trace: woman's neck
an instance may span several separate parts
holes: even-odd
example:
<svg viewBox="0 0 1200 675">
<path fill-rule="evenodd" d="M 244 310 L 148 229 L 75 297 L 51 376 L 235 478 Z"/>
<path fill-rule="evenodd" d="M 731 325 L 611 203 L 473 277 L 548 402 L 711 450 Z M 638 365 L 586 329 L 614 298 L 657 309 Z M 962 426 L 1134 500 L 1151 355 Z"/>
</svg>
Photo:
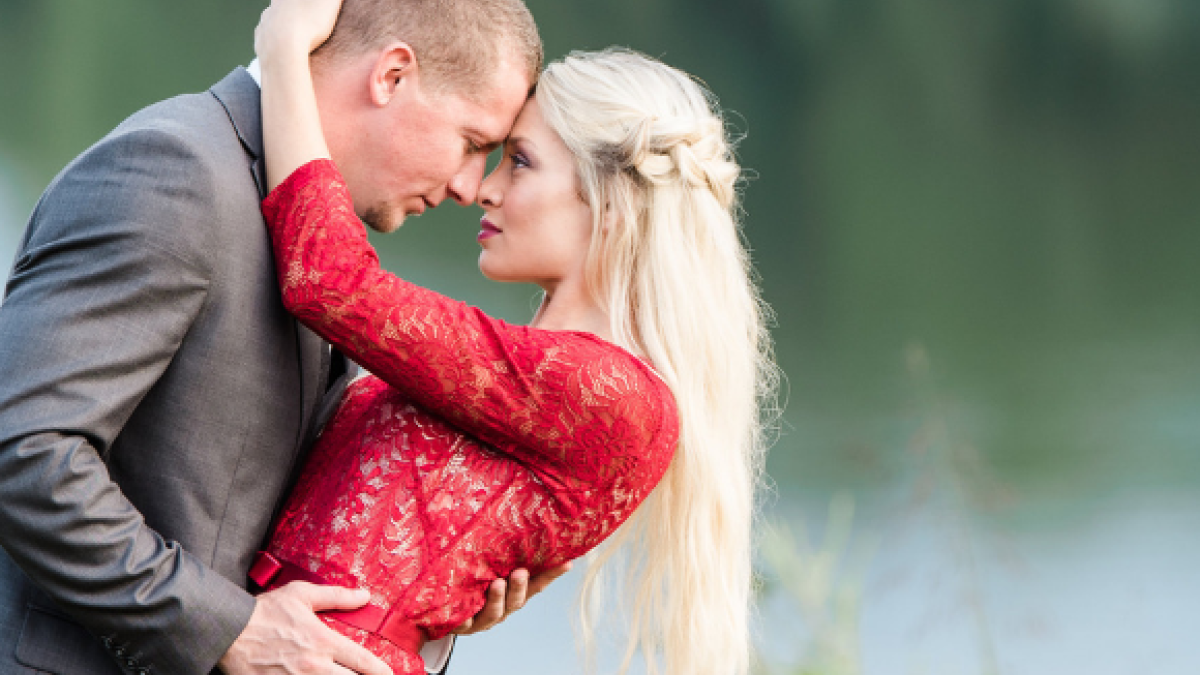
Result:
<svg viewBox="0 0 1200 675">
<path fill-rule="evenodd" d="M 552 286 L 543 286 L 545 295 L 531 323 L 536 328 L 548 330 L 564 330 L 589 332 L 608 341 L 612 341 L 609 318 L 580 284 L 559 283 Z"/>
</svg>

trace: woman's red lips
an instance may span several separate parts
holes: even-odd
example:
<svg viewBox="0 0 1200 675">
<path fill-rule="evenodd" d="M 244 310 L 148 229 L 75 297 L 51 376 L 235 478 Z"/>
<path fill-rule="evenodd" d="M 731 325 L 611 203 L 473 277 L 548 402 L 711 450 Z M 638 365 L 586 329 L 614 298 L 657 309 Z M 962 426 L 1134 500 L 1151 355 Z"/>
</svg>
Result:
<svg viewBox="0 0 1200 675">
<path fill-rule="evenodd" d="M 476 239 L 481 242 L 486 239 L 487 239 L 498 234 L 502 231 L 486 218 L 481 219 L 481 230 Z"/>
</svg>

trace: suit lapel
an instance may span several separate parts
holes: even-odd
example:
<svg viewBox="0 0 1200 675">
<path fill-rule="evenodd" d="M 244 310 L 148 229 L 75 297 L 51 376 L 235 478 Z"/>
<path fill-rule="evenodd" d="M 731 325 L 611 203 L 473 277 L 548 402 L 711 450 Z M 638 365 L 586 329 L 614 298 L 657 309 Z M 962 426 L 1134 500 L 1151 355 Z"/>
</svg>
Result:
<svg viewBox="0 0 1200 675">
<path fill-rule="evenodd" d="M 256 158 L 251 165 L 251 172 L 255 181 L 257 189 L 261 197 L 265 199 L 267 192 L 267 183 L 265 175 L 265 163 L 263 158 Z"/>
<path fill-rule="evenodd" d="M 211 93 L 224 108 L 250 160 L 249 169 L 261 197 L 265 197 L 267 185 L 264 168 L 260 89 L 248 72 L 240 66 L 211 88 Z M 301 447 L 309 436 L 308 432 L 318 403 L 324 390 L 329 368 L 329 350 L 323 339 L 296 321 L 296 336 L 301 383 L 300 399 L 302 422 L 297 437 L 297 445 Z"/>
<path fill-rule="evenodd" d="M 320 397 L 324 391 L 329 370 L 330 350 L 323 339 L 297 321 L 297 342 L 301 359 L 303 421 L 299 441 L 304 445 L 311 437 L 310 430 Z"/>
</svg>

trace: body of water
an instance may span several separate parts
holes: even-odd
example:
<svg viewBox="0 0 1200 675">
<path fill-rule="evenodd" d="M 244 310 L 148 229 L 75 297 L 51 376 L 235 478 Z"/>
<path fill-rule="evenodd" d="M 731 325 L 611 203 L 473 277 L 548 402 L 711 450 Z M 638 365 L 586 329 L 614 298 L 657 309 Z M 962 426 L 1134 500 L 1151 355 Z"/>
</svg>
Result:
<svg viewBox="0 0 1200 675">
<path fill-rule="evenodd" d="M 836 560 L 824 600 L 806 605 L 784 587 L 773 568 L 758 620 L 762 672 L 784 674 L 863 675 L 1189 675 L 1200 671 L 1200 644 L 1194 638 L 1200 628 L 1200 584 L 1194 570 L 1200 555 L 1200 500 L 1196 495 L 1130 492 L 1084 508 L 1077 504 L 1046 505 L 1001 519 L 969 516 L 940 497 L 914 509 L 907 496 L 881 495 L 858 503 L 847 549 L 831 559 L 826 544 L 828 503 L 790 501 L 778 504 L 770 516 L 795 528 L 806 522 L 815 555 L 798 575 L 808 583 L 823 560 Z M 460 640 L 453 659 L 457 672 L 550 675 L 585 672 L 574 647 L 572 627 L 580 572 L 575 570 L 497 629 Z"/>
<path fill-rule="evenodd" d="M 1200 672 L 1200 583 L 1192 567 L 1200 557 L 1200 265 L 1200 193 L 1194 185 L 1200 172 L 1200 11 L 1179 0 L 1024 0 L 1002 3 L 958 3 L 941 0 L 765 0 L 697 5 L 696 0 L 528 0 L 552 57 L 618 43 L 653 54 L 706 80 L 744 138 L 738 153 L 748 172 L 745 227 L 766 296 L 779 316 L 773 335 L 791 387 L 782 433 L 768 460 L 776 495 L 765 507 L 776 533 L 762 551 L 761 643 L 765 672 L 774 675 L 1036 675 Z M 0 3 L 0 88 L 13 94 L 0 109 L 0 272 L 5 275 L 36 194 L 70 159 L 140 107 L 184 91 L 202 91 L 252 55 L 253 27 L 266 0 L 150 4 L 133 0 L 12 0 Z M 476 268 L 479 211 L 447 205 L 409 223 L 398 234 L 372 238 L 389 270 L 511 321 L 528 322 L 534 289 L 486 283 Z M 577 571 L 496 630 L 461 641 L 452 673 L 581 674 L 570 629 Z"/>
<path fill-rule="evenodd" d="M 1200 554 L 1200 499 L 1194 494 L 1132 491 L 1086 506 L 1075 504 L 1042 505 L 1001 519 L 968 515 L 945 494 L 914 508 L 908 499 L 877 498 L 860 504 L 847 549 L 831 551 L 823 539 L 828 533 L 821 504 L 787 504 L 776 515 L 793 524 L 809 521 L 817 553 L 806 568 L 793 571 L 808 582 L 821 555 L 837 554 L 824 604 L 787 590 L 776 569 L 770 572 L 775 582 L 762 605 L 762 657 L 780 673 L 800 673 L 802 666 L 817 666 L 810 672 L 882 675 L 1061 675 L 1068 672 L 1092 675 L 1185 674 L 1200 672 L 1200 645 L 1193 639 L 1200 627 L 1200 583 L 1195 576 L 1195 562 Z"/>
</svg>

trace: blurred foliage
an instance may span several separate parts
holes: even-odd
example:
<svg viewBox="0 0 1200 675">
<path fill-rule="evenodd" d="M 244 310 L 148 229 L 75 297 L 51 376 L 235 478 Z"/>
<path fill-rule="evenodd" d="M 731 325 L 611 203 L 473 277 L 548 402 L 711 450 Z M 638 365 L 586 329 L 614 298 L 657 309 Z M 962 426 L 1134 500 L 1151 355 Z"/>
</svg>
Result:
<svg viewBox="0 0 1200 675">
<path fill-rule="evenodd" d="M 806 639 L 798 640 L 795 664 L 759 663 L 758 670 L 766 675 L 858 675 L 862 673 L 859 623 L 862 586 L 862 578 L 852 578 L 851 568 L 864 565 L 862 559 L 855 560 L 849 551 L 854 522 L 854 500 L 844 492 L 831 501 L 822 543 L 815 544 L 800 524 L 777 523 L 767 530 L 760 547 L 773 581 L 794 604 L 798 624 L 803 626 Z"/>
<path fill-rule="evenodd" d="M 769 663 L 770 672 L 848 674 L 864 670 L 860 641 L 863 598 L 887 598 L 853 571 L 869 562 L 849 544 L 877 534 L 889 545 L 881 556 L 918 569 L 912 579 L 949 579 L 945 596 L 921 598 L 923 612 L 966 625 L 980 672 L 999 672 L 998 630 L 979 598 L 983 562 L 994 555 L 983 531 L 1000 523 L 1065 532 L 1085 518 L 1105 520 L 1100 502 L 1122 509 L 1128 495 L 1197 491 L 1200 482 L 1200 314 L 1196 313 L 1200 154 L 1200 4 L 1193 0 L 624 0 L 527 0 L 541 27 L 549 58 L 617 43 L 636 48 L 698 76 L 718 95 L 733 128 L 746 134 L 738 152 L 749 176 L 745 225 L 767 300 L 776 308 L 778 357 L 791 381 L 784 433 L 770 457 L 769 472 L 783 499 L 766 506 L 777 525 L 760 552 L 770 591 L 788 602 L 787 616 L 803 629 L 794 667 Z M 11 194 L 25 213 L 57 170 L 137 108 L 182 92 L 202 90 L 252 57 L 252 31 L 265 1 L 217 0 L 187 3 L 140 0 L 0 0 L 0 211 Z M 478 210 L 446 206 L 375 242 L 389 269 L 518 323 L 531 315 L 534 290 L 486 283 L 475 268 Z M 819 540 L 793 515 L 799 503 L 812 513 L 832 505 Z M 950 551 L 945 561 L 921 548 L 931 530 Z M 23 224 L 0 212 L 0 249 Z M 1070 622 L 1093 626 L 1083 603 Z M 1163 530 L 1163 540 L 1187 539 L 1184 531 Z M 1112 589 L 1096 588 L 1108 614 Z M 1166 622 L 1147 634 L 1183 629 Z"/>
<path fill-rule="evenodd" d="M 763 643 L 757 670 L 764 675 L 859 675 L 865 671 L 862 623 L 869 571 L 881 556 L 906 561 L 907 555 L 894 549 L 896 542 L 932 535 L 921 544 L 928 549 L 903 581 L 882 582 L 878 570 L 869 589 L 876 603 L 892 586 L 920 586 L 927 619 L 969 626 L 969 645 L 963 665 L 972 664 L 981 675 L 999 675 L 1000 669 L 993 613 L 982 599 L 988 583 L 981 561 L 997 556 L 992 531 L 975 523 L 975 515 L 991 516 L 1011 505 L 1011 494 L 966 438 L 962 438 L 949 417 L 952 409 L 930 377 L 930 356 L 919 343 L 906 348 L 905 361 L 920 420 L 901 454 L 902 490 L 887 502 L 888 515 L 865 519 L 856 515 L 858 501 L 848 492 L 837 492 L 829 502 L 824 525 L 814 534 L 803 517 L 785 521 L 776 514 L 764 529 L 758 549 L 764 598 L 786 598 L 787 606 L 763 622 L 778 621 L 784 625 L 770 626 L 778 641 L 793 646 L 793 652 L 780 655 Z M 910 659 L 920 650 L 914 649 L 905 655 Z M 897 621 L 891 631 L 903 629 Z"/>
<path fill-rule="evenodd" d="M 1200 167 L 1200 4 L 1187 0 L 1002 0 L 986 3 L 951 0 L 529 0 L 552 58 L 574 50 L 624 43 L 700 76 L 719 96 L 733 126 L 747 134 L 739 153 L 752 178 L 746 193 L 746 227 L 768 300 L 777 309 L 779 359 L 791 378 L 790 427 L 771 457 L 771 473 L 784 491 L 876 488 L 898 479 L 904 440 L 919 422 L 904 366 L 904 347 L 918 341 L 937 359 L 936 381 L 955 405 L 950 417 L 967 428 L 985 463 L 1020 485 L 1029 499 L 1100 495 L 1131 485 L 1195 487 L 1200 481 L 1199 424 L 1189 413 L 1200 401 L 1200 321 L 1193 298 L 1200 274 L 1191 261 L 1200 244 L 1200 192 L 1192 187 Z M 19 185 L 26 209 L 59 167 L 138 107 L 178 93 L 203 89 L 252 56 L 252 30 L 263 2 L 162 3 L 146 0 L 0 0 L 0 163 Z M 475 271 L 474 211 L 446 207 L 378 243 L 391 269 L 518 322 L 528 318 L 532 290 L 486 284 Z"/>
</svg>

